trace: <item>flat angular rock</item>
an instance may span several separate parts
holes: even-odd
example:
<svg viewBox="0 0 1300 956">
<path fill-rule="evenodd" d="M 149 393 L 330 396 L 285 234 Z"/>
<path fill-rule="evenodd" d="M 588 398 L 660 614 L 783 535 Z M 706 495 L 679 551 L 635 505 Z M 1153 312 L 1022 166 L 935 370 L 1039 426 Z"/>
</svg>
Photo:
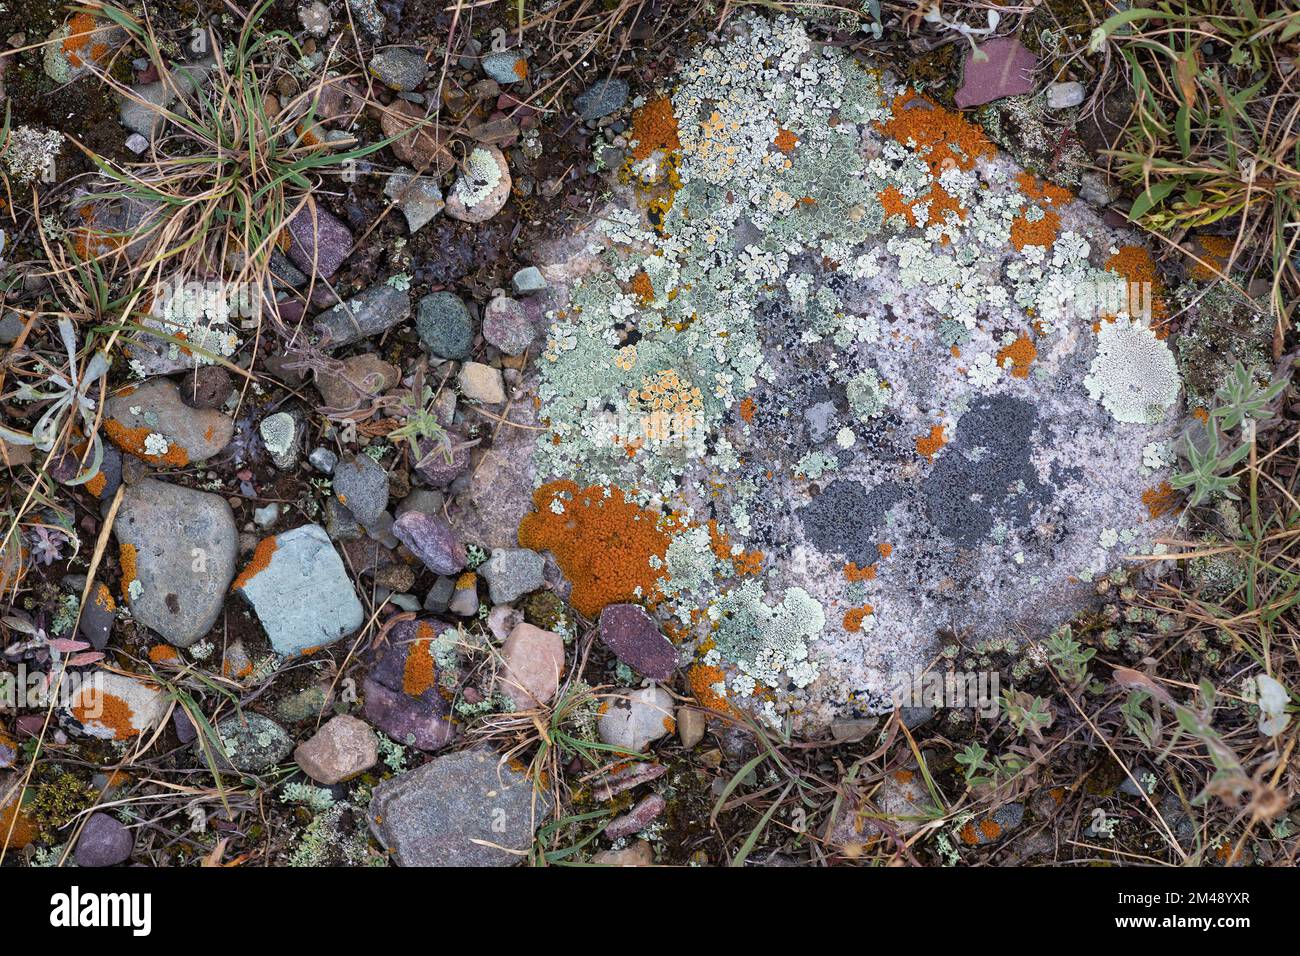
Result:
<svg viewBox="0 0 1300 956">
<path fill-rule="evenodd" d="M 367 455 L 362 454 L 349 461 L 338 464 L 334 469 L 333 488 L 337 500 L 348 509 L 362 526 L 371 527 L 379 520 L 387 506 L 389 494 L 389 479 L 385 470 Z"/>
<path fill-rule="evenodd" d="M 439 635 L 450 629 L 448 625 L 430 620 L 404 621 L 392 630 L 388 645 L 382 649 L 363 683 L 364 711 L 368 721 L 395 741 L 428 752 L 433 752 L 447 745 L 454 736 L 450 707 L 440 682 L 443 677 L 436 658 Z"/>
<path fill-rule="evenodd" d="M 113 526 L 123 577 L 121 589 L 135 619 L 174 645 L 187 648 L 208 633 L 220 613 L 234 572 L 238 551 L 238 534 L 232 510 L 224 497 L 145 478 L 126 488 Z"/>
<path fill-rule="evenodd" d="M 276 653 L 287 657 L 308 653 L 355 632 L 364 621 L 364 611 L 342 561 L 322 527 L 308 524 L 262 540 L 249 563 L 234 582 L 233 590 L 240 592 L 252 605 Z"/>
<path fill-rule="evenodd" d="M 675 730 L 673 699 L 669 692 L 659 686 L 635 690 L 625 688 L 612 691 L 602 699 L 598 729 L 601 740 L 628 753 L 645 753 L 650 744 Z"/>
<path fill-rule="evenodd" d="M 327 310 L 315 319 L 314 328 L 322 348 L 333 350 L 382 333 L 408 318 L 411 313 L 410 296 L 386 283 L 377 283 L 354 297 Z"/>
<path fill-rule="evenodd" d="M 404 214 L 410 233 L 414 234 L 444 210 L 445 203 L 436 178 L 416 175 L 410 170 L 399 170 L 391 174 L 385 187 L 384 195 L 395 203 Z"/>
<path fill-rule="evenodd" d="M 377 53 L 369 62 L 369 72 L 391 89 L 397 91 L 410 91 L 416 89 L 424 80 L 429 71 L 429 67 L 423 56 L 411 50 L 400 47 L 393 47 Z"/>
<path fill-rule="evenodd" d="M 233 420 L 215 409 L 192 409 L 185 404 L 177 387 L 170 379 L 151 379 L 137 387 L 122 389 L 105 402 L 104 433 L 119 449 L 158 467 L 182 468 L 205 461 L 222 451 L 229 444 L 234 428 Z"/>
<path fill-rule="evenodd" d="M 370 808 L 371 830 L 399 866 L 508 866 L 517 863 L 532 844 L 534 832 L 544 822 L 551 807 L 550 797 L 488 748 L 482 747 L 440 757 L 377 786 Z"/>
<path fill-rule="evenodd" d="M 290 218 L 285 226 L 291 238 L 287 254 L 292 263 L 306 273 L 329 279 L 353 251 L 353 235 L 345 224 L 326 209 L 310 201 Z"/>
<path fill-rule="evenodd" d="M 551 701 L 556 691 L 565 666 L 565 651 L 563 639 L 557 634 L 543 630 L 527 623 L 520 623 L 514 627 L 502 648 L 503 667 L 499 675 L 498 691 L 513 700 L 515 711 L 537 708 Z"/>
<path fill-rule="evenodd" d="M 329 786 L 351 779 L 374 766 L 378 758 L 377 751 L 378 739 L 372 729 L 363 721 L 347 715 L 339 715 L 326 722 L 313 737 L 296 748 L 293 758 L 305 774 L 318 783 Z"/>
<path fill-rule="evenodd" d="M 520 597 L 544 586 L 544 560 L 541 555 L 528 549 L 501 548 L 493 551 L 490 558 L 479 569 L 479 573 L 488 581 L 490 598 L 494 604 L 511 604 Z"/>
<path fill-rule="evenodd" d="M 643 676 L 660 681 L 667 680 L 677 667 L 677 649 L 662 633 L 653 618 L 640 606 L 632 604 L 608 605 L 599 616 L 599 632 L 602 642 L 624 663 Z"/>
<path fill-rule="evenodd" d="M 530 316 L 522 304 L 507 296 L 498 296 L 490 301 L 484 310 L 483 327 L 484 338 L 508 356 L 521 355 L 533 341 L 536 333 Z"/>
<path fill-rule="evenodd" d="M 963 109 L 985 104 L 1001 98 L 1029 93 L 1034 90 L 1034 72 L 1037 67 L 1037 58 L 1015 37 L 1001 37 L 979 44 L 978 48 L 987 58 L 977 59 L 972 50 L 967 50 L 962 84 L 955 93 L 956 106 Z"/>
<path fill-rule="evenodd" d="M 436 574 L 448 575 L 457 573 L 464 568 L 467 557 L 466 549 L 443 518 L 416 511 L 409 511 L 397 518 L 392 527 L 392 533 L 403 544 L 427 567 Z"/>
</svg>

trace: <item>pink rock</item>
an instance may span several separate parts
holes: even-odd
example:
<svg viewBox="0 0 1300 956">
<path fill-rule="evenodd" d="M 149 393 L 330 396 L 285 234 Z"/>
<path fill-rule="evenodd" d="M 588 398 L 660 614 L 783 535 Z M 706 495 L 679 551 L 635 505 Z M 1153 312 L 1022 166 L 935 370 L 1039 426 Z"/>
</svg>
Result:
<svg viewBox="0 0 1300 956">
<path fill-rule="evenodd" d="M 502 649 L 504 664 L 498 690 L 514 701 L 516 710 L 530 709 L 549 702 L 557 691 L 565 663 L 564 640 L 557 634 L 543 630 L 527 623 L 520 623 L 511 632 Z"/>
<path fill-rule="evenodd" d="M 363 721 L 347 715 L 340 715 L 331 719 L 310 739 L 297 747 L 293 758 L 307 776 L 319 783 L 330 786 L 353 778 L 374 766 L 378 759 L 377 750 L 378 740 L 373 730 Z"/>
<path fill-rule="evenodd" d="M 662 796 L 652 794 L 639 802 L 627 813 L 613 820 L 605 829 L 604 834 L 609 840 L 614 841 L 639 832 L 655 820 L 666 809 L 666 802 Z"/>
<path fill-rule="evenodd" d="M 1034 88 L 1033 74 L 1038 64 L 1037 58 L 1015 37 L 994 38 L 978 46 L 987 59 L 977 60 L 972 50 L 967 52 L 962 86 L 955 92 L 955 103 L 960 108 L 979 106 L 1005 97 L 1031 93 Z"/>
</svg>

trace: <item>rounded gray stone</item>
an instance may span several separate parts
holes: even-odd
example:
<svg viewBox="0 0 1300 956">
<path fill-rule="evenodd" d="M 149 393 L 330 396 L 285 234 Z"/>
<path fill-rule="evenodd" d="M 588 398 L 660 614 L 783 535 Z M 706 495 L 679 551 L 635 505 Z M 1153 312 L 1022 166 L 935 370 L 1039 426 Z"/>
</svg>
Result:
<svg viewBox="0 0 1300 956">
<path fill-rule="evenodd" d="M 468 309 L 462 300 L 451 292 L 441 291 L 424 296 L 417 304 L 415 324 L 421 344 L 430 355 L 444 359 L 460 360 L 468 357 L 472 349 L 474 333 L 473 322 Z"/>
</svg>

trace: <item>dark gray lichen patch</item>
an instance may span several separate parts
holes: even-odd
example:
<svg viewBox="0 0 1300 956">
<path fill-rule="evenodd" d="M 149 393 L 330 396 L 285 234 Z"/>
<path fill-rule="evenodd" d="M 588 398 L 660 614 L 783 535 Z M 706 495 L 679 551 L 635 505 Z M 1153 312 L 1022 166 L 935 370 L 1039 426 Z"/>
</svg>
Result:
<svg viewBox="0 0 1300 956">
<path fill-rule="evenodd" d="M 799 513 L 805 535 L 821 552 L 840 555 L 851 561 L 870 564 L 877 554 L 877 531 L 882 527 L 887 512 L 904 498 L 904 487 L 894 482 L 886 482 L 872 488 L 853 480 L 834 480 Z"/>
<path fill-rule="evenodd" d="M 1035 506 L 1050 500 L 1050 490 L 1040 482 L 1031 460 L 1034 436 L 1038 426 L 1038 413 L 1031 402 L 1003 394 L 978 398 L 958 423 L 956 439 L 948 445 L 921 486 L 929 518 L 944 537 L 963 547 L 974 547 L 987 538 L 999 516 L 1020 528 L 1029 527 Z"/>
</svg>

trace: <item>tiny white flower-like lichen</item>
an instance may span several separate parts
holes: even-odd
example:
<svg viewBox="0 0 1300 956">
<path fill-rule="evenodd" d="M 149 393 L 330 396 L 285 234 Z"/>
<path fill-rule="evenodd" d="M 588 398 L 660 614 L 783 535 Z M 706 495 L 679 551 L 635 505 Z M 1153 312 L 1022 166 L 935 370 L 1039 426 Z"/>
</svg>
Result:
<svg viewBox="0 0 1300 956">
<path fill-rule="evenodd" d="M 1098 351 L 1083 382 L 1093 400 L 1100 401 L 1117 421 L 1128 424 L 1153 424 L 1161 422 L 1177 400 L 1182 385 L 1172 351 L 1149 327 L 1140 323 L 1121 320 L 1102 323 L 1098 334 Z"/>
<path fill-rule="evenodd" d="M 153 456 L 161 456 L 166 454 L 170 447 L 170 443 L 166 437 L 160 434 L 151 432 L 145 437 L 144 444 L 144 451 L 146 455 Z"/>
<path fill-rule="evenodd" d="M 457 180 L 453 188 L 455 198 L 465 207 L 472 207 L 480 203 L 496 188 L 502 177 L 501 169 L 494 155 L 485 148 L 477 147 L 470 154 L 466 163 L 466 170 Z"/>
</svg>

